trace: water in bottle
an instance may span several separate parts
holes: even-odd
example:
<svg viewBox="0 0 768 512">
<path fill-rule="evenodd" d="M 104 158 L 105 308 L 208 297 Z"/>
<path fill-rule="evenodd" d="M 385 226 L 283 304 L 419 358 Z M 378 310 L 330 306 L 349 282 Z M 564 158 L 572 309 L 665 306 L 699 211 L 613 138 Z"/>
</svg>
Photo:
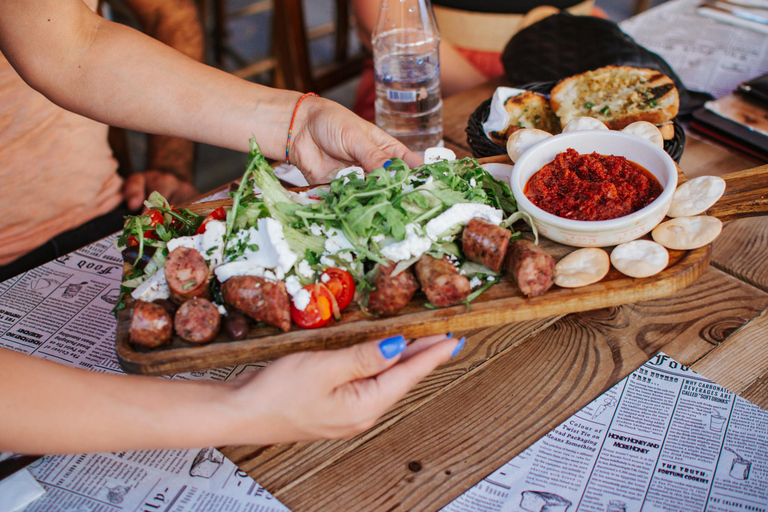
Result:
<svg viewBox="0 0 768 512">
<path fill-rule="evenodd" d="M 442 139 L 442 105 L 439 70 L 439 35 L 429 0 L 384 0 L 372 40 L 376 81 L 376 124 L 402 142 L 413 151 L 423 152 L 430 147 L 437 146 Z"/>
</svg>

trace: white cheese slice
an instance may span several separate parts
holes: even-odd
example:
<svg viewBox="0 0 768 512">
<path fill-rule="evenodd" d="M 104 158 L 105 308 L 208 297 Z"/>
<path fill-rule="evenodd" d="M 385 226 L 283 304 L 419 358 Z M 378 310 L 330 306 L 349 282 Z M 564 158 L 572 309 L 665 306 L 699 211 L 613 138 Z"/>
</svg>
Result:
<svg viewBox="0 0 768 512">
<path fill-rule="evenodd" d="M 437 240 L 439 236 L 457 225 L 464 225 L 474 218 L 479 218 L 497 225 L 501 223 L 503 217 L 502 211 L 487 205 L 475 203 L 459 203 L 454 205 L 444 212 L 429 221 L 426 225 L 426 233 L 429 238 L 433 240 Z"/>
<path fill-rule="evenodd" d="M 242 275 L 252 275 L 261 276 L 272 279 L 281 279 L 293 266 L 299 257 L 290 248 L 285 238 L 281 223 L 271 218 L 263 218 L 258 220 L 256 227 L 240 230 L 229 244 L 234 244 L 245 242 L 248 246 L 255 245 L 257 249 L 246 248 L 242 255 L 235 260 L 221 264 L 215 270 L 216 275 L 221 283 L 232 277 Z"/>
<path fill-rule="evenodd" d="M 331 228 L 326 231 L 325 251 L 329 254 L 335 254 L 341 251 L 354 249 L 354 247 L 341 231 L 335 228 Z"/>
<path fill-rule="evenodd" d="M 382 255 L 393 262 L 397 262 L 414 258 L 419 257 L 427 251 L 433 242 L 428 238 L 420 235 L 421 229 L 418 225 L 413 223 L 406 225 L 406 238 L 401 241 L 392 243 L 382 248 L 381 251 Z"/>
<path fill-rule="evenodd" d="M 170 295 L 168 286 L 165 275 L 164 269 L 161 268 L 143 283 L 133 290 L 131 296 L 136 300 L 151 302 L 157 299 L 168 299 Z"/>
</svg>

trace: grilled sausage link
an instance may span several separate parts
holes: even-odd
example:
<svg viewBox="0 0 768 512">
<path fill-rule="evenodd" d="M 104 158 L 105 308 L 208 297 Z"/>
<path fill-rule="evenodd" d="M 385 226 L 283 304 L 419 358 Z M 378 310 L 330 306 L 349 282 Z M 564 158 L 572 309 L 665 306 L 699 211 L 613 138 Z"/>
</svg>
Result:
<svg viewBox="0 0 768 512">
<path fill-rule="evenodd" d="M 371 313 L 381 316 L 391 316 L 396 314 L 407 305 L 419 287 L 418 283 L 410 268 L 393 277 L 392 274 L 396 266 L 394 262 L 386 266 L 382 265 L 374 281 L 375 289 L 371 292 L 367 306 L 367 310 Z"/>
<path fill-rule="evenodd" d="M 196 297 L 187 301 L 177 310 L 174 321 L 174 327 L 179 337 L 191 343 L 201 344 L 213 341 L 218 333 L 221 323 L 221 316 L 216 306 L 206 299 Z"/>
<path fill-rule="evenodd" d="M 467 258 L 474 262 L 484 265 L 497 274 L 501 271 L 511 234 L 509 230 L 478 218 L 472 218 L 464 228 L 462 236 L 462 251 Z"/>
<path fill-rule="evenodd" d="M 187 247 L 179 247 L 169 253 L 164 265 L 164 270 L 170 293 L 171 299 L 180 304 L 194 297 L 209 298 L 209 270 L 206 262 L 197 250 Z"/>
<path fill-rule="evenodd" d="M 463 302 L 472 290 L 468 279 L 460 274 L 447 258 L 438 259 L 425 254 L 420 257 L 415 266 L 416 275 L 420 284 L 430 303 L 438 307 L 445 307 L 454 305 Z"/>
<path fill-rule="evenodd" d="M 130 340 L 133 344 L 144 347 L 153 348 L 167 344 L 171 339 L 173 331 L 173 321 L 171 316 L 165 308 L 159 304 L 137 300 L 134 304 L 130 327 Z"/>
<path fill-rule="evenodd" d="M 528 297 L 533 297 L 543 294 L 553 285 L 555 270 L 555 261 L 548 253 L 530 241 L 521 239 L 515 241 L 510 244 L 505 263 L 507 270 L 511 275 L 521 292 Z"/>
<path fill-rule="evenodd" d="M 222 295 L 226 303 L 257 321 L 277 327 L 286 332 L 291 329 L 290 306 L 289 298 L 284 282 L 280 281 L 276 282 L 258 276 L 238 276 L 228 279 L 222 286 Z"/>
</svg>

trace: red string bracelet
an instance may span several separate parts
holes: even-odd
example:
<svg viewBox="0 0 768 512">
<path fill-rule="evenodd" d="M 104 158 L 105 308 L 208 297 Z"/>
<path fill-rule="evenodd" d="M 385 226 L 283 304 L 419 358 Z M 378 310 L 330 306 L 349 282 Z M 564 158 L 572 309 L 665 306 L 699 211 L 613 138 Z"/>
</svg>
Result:
<svg viewBox="0 0 768 512">
<path fill-rule="evenodd" d="M 286 153 L 285 159 L 286 163 L 290 163 L 289 158 L 289 154 L 291 142 L 292 132 L 296 115 L 300 105 L 306 98 L 311 97 L 318 97 L 318 94 L 313 92 L 309 92 L 302 95 L 298 100 L 293 111 L 289 127 L 286 145 Z"/>
</svg>

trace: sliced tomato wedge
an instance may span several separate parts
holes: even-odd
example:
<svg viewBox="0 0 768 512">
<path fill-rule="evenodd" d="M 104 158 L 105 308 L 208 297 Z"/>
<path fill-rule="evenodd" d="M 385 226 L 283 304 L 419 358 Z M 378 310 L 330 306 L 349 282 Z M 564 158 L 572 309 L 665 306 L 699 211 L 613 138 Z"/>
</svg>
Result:
<svg viewBox="0 0 768 512">
<path fill-rule="evenodd" d="M 355 294 L 355 284 L 352 275 L 347 271 L 340 268 L 327 268 L 321 276 L 321 282 L 329 289 L 336 299 L 340 310 L 345 309 L 351 302 Z"/>
<path fill-rule="evenodd" d="M 226 219 L 227 212 L 224 207 L 218 207 L 209 213 L 204 219 L 198 228 L 195 234 L 200 234 L 206 232 L 206 226 L 210 221 L 215 220 L 221 221 Z"/>
<path fill-rule="evenodd" d="M 329 289 L 320 283 L 305 285 L 303 289 L 310 293 L 310 302 L 304 310 L 297 309 L 291 300 L 291 316 L 293 320 L 298 326 L 308 329 L 318 328 L 327 324 L 334 315 L 334 308 L 335 298 Z"/>
<path fill-rule="evenodd" d="M 149 217 L 150 221 L 149 225 L 152 227 L 155 227 L 160 224 L 164 224 L 164 218 L 163 213 L 157 210 L 149 210 L 143 215 L 147 215 Z"/>
</svg>

